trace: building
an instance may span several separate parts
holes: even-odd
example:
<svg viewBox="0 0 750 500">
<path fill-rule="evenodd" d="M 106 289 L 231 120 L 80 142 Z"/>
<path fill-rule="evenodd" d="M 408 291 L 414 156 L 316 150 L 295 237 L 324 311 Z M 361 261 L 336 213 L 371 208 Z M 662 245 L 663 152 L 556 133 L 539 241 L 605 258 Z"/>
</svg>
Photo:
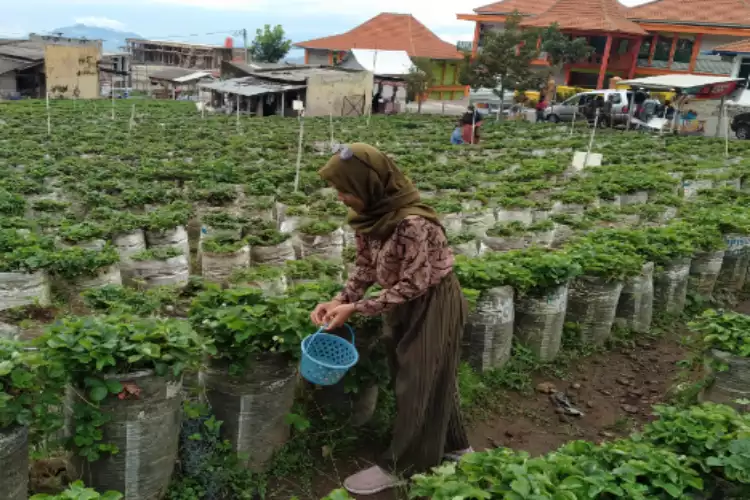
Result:
<svg viewBox="0 0 750 500">
<path fill-rule="evenodd" d="M 117 53 L 105 53 L 102 58 L 99 64 L 100 76 L 100 84 L 102 88 L 102 95 L 108 95 L 111 89 L 120 89 L 121 93 L 129 91 L 133 87 L 130 53 L 119 52 Z"/>
<path fill-rule="evenodd" d="M 715 47 L 713 53 L 725 59 L 727 62 L 731 61 L 731 68 L 730 76 L 734 78 L 746 79 L 750 78 L 750 39 L 744 39 L 727 44 Z"/>
<path fill-rule="evenodd" d="M 0 98 L 12 99 L 24 97 L 43 98 L 48 92 L 52 98 L 98 98 L 100 91 L 100 78 L 101 40 L 92 40 L 31 34 L 28 40 L 8 40 L 0 41 Z"/>
<path fill-rule="evenodd" d="M 140 65 L 174 67 L 210 71 L 220 71 L 222 61 L 232 60 L 234 48 L 225 46 L 187 43 L 168 41 L 148 40 L 126 38 L 127 50 L 131 56 L 133 65 Z"/>
<path fill-rule="evenodd" d="M 482 48 L 482 36 L 489 31 L 502 30 L 505 19 L 516 11 L 523 16 L 522 27 L 538 28 L 557 23 L 563 33 L 587 39 L 595 51 L 589 60 L 566 65 L 554 75 L 558 83 L 589 88 L 606 88 L 611 77 L 629 78 L 673 74 L 692 74 L 714 76 L 729 76 L 733 66 L 712 51 L 715 47 L 750 37 L 750 3 L 745 0 L 657 0 L 630 8 L 625 7 L 616 0 L 502 0 L 476 9 L 473 14 L 457 14 L 458 19 L 475 22 L 475 29 L 472 50 L 474 54 Z M 550 65 L 545 55 L 540 53 L 540 58 L 533 63 L 540 68 Z"/>
<path fill-rule="evenodd" d="M 460 66 L 464 58 L 463 54 L 457 50 L 455 46 L 442 40 L 414 17 L 408 14 L 382 13 L 345 33 L 327 37 L 296 43 L 295 46 L 305 49 L 305 63 L 319 65 L 325 64 L 332 65 L 340 63 L 352 49 L 368 49 L 376 51 L 404 51 L 412 58 L 424 58 L 432 60 L 436 77 L 435 85 L 429 90 L 429 97 L 433 99 L 462 99 L 465 95 L 465 87 L 459 83 Z"/>
<path fill-rule="evenodd" d="M 276 115 L 285 116 L 296 116 L 296 112 L 293 108 L 294 101 L 303 101 L 306 116 L 356 116 L 363 115 L 372 103 L 373 79 L 372 73 L 324 66 L 291 66 L 281 69 L 272 68 L 258 70 L 247 76 L 209 83 L 202 84 L 198 87 L 212 91 L 211 105 L 215 108 L 222 108 L 228 111 L 236 110 L 238 104 L 240 112 L 262 116 Z"/>
</svg>

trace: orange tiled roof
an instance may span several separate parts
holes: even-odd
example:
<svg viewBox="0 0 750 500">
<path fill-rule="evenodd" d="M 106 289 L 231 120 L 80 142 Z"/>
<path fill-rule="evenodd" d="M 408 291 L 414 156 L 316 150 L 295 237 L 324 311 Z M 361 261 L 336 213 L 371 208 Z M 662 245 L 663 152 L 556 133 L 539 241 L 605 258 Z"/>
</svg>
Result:
<svg viewBox="0 0 750 500">
<path fill-rule="evenodd" d="M 634 20 L 696 24 L 708 24 L 724 26 L 750 26 L 750 1 L 746 0 L 657 0 L 628 9 L 627 17 Z"/>
<path fill-rule="evenodd" d="M 382 13 L 347 32 L 342 34 L 296 43 L 294 46 L 311 49 L 319 49 L 347 51 L 353 48 L 385 50 L 404 50 L 412 57 L 422 57 L 436 59 L 462 59 L 463 55 L 451 44 L 442 40 L 425 26 L 410 14 Z"/>
<path fill-rule="evenodd" d="M 555 4 L 556 0 L 502 0 L 498 2 L 476 8 L 474 12 L 478 14 L 510 14 L 516 11 L 523 15 L 536 15 L 541 14 L 546 11 Z"/>
<path fill-rule="evenodd" d="M 750 53 L 750 39 L 741 40 L 715 47 L 713 51 L 717 52 L 736 53 Z"/>
<path fill-rule="evenodd" d="M 545 28 L 556 22 L 561 29 L 593 31 L 643 35 L 647 33 L 643 28 L 627 18 L 627 9 L 616 0 L 558 0 L 555 4 L 542 14 L 523 21 L 522 26 Z"/>
</svg>

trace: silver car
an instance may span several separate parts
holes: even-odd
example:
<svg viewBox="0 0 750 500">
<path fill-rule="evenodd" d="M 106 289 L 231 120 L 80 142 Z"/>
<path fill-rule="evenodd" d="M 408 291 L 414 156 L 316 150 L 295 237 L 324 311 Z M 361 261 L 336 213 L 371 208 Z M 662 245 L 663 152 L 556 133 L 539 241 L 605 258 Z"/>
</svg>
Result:
<svg viewBox="0 0 750 500">
<path fill-rule="evenodd" d="M 571 122 L 575 114 L 576 120 L 585 118 L 585 111 L 592 101 L 601 96 L 605 104 L 609 99 L 612 104 L 612 111 L 611 116 L 605 117 L 603 122 L 611 120 L 611 125 L 623 124 L 627 122 L 627 117 L 630 101 L 632 97 L 632 92 L 623 90 L 599 90 L 595 91 L 590 91 L 577 94 L 567 99 L 561 103 L 553 104 L 546 108 L 544 112 L 544 116 L 547 121 L 554 122 Z"/>
</svg>

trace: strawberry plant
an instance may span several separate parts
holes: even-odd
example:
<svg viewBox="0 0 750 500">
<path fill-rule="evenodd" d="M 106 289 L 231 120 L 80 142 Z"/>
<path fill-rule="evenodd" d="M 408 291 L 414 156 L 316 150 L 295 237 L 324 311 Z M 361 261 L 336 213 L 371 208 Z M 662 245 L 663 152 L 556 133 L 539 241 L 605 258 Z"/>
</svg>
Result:
<svg viewBox="0 0 750 500">
<path fill-rule="evenodd" d="M 689 324 L 691 330 L 703 336 L 703 343 L 706 349 L 715 349 L 746 358 L 750 358 L 750 316 L 730 311 L 720 311 L 709 309 Z"/>
<path fill-rule="evenodd" d="M 120 492 L 110 491 L 100 494 L 90 488 L 86 488 L 82 481 L 76 481 L 71 484 L 62 492 L 55 494 L 41 494 L 33 495 L 29 500 L 120 500 L 124 497 Z"/>
</svg>

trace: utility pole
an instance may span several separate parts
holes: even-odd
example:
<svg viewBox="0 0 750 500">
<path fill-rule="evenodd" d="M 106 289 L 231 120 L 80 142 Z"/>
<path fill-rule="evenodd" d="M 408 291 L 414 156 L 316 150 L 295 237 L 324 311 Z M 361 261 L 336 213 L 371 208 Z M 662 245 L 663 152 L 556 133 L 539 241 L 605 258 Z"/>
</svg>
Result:
<svg viewBox="0 0 750 500">
<path fill-rule="evenodd" d="M 247 29 L 242 29 L 243 42 L 245 59 L 245 63 L 248 64 L 250 63 L 249 57 L 248 38 Z"/>
</svg>

